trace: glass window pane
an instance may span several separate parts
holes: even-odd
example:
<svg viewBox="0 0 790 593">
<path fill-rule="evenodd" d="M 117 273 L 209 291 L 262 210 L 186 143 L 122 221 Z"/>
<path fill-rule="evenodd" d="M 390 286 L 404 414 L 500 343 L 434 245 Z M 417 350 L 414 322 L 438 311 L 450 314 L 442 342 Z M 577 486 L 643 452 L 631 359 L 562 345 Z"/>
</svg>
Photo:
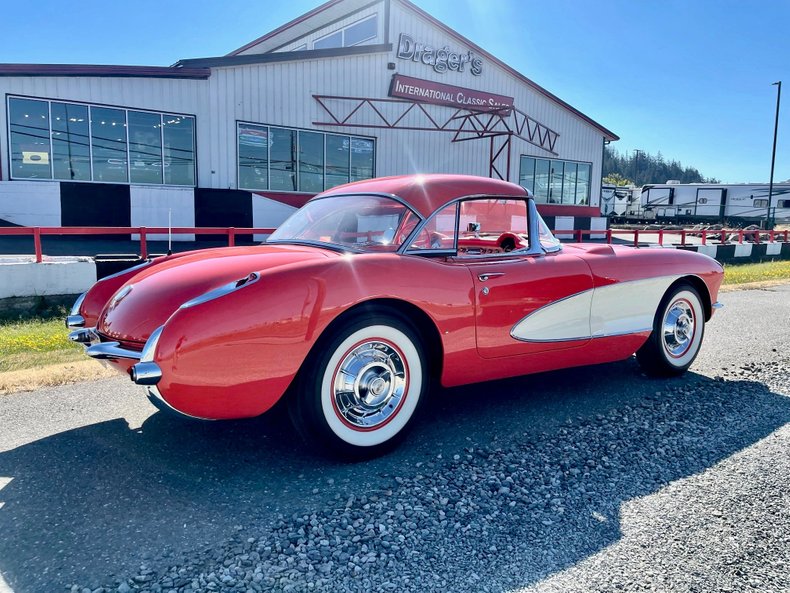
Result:
<svg viewBox="0 0 790 593">
<path fill-rule="evenodd" d="M 162 118 L 163 124 L 163 138 L 164 142 L 163 151 L 164 176 L 165 184 L 180 185 L 195 185 L 194 119 L 189 117 L 163 114 Z"/>
<path fill-rule="evenodd" d="M 577 172 L 577 163 L 570 162 L 566 162 L 564 172 L 563 192 L 562 197 L 562 203 L 567 204 L 575 204 L 575 191 Z"/>
<path fill-rule="evenodd" d="M 520 162 L 519 185 L 534 193 L 535 158 L 521 156 Z"/>
<path fill-rule="evenodd" d="M 372 178 L 374 174 L 374 144 L 373 140 L 361 138 L 352 138 L 350 139 L 351 161 L 351 168 L 350 175 L 351 181 L 363 180 Z"/>
<path fill-rule="evenodd" d="M 296 191 L 296 132 L 288 129 L 270 127 L 271 144 L 270 149 L 270 171 L 271 175 L 270 184 L 270 189 L 275 190 Z"/>
<path fill-rule="evenodd" d="M 347 47 L 357 45 L 367 41 L 369 43 L 374 42 L 377 34 L 377 20 L 375 15 L 371 17 L 354 24 L 346 28 L 344 32 L 344 46 Z"/>
<path fill-rule="evenodd" d="M 239 188 L 255 190 L 268 189 L 268 166 L 269 132 L 268 127 L 239 123 L 238 130 Z"/>
<path fill-rule="evenodd" d="M 161 128 L 161 114 L 132 111 L 128 111 L 130 172 L 131 182 L 136 183 L 144 183 L 161 184 L 163 180 Z"/>
<path fill-rule="evenodd" d="M 82 181 L 91 181 L 88 111 L 88 106 L 56 102 L 51 102 L 53 166 L 54 179 Z"/>
<path fill-rule="evenodd" d="M 17 178 L 30 178 L 47 179 L 51 178 L 50 159 L 50 144 L 49 111 L 48 102 L 24 99 L 10 98 L 9 103 L 9 119 L 11 150 L 11 176 Z"/>
<path fill-rule="evenodd" d="M 457 202 L 445 207 L 430 219 L 408 247 L 412 250 L 450 250 L 455 249 L 457 208 Z"/>
<path fill-rule="evenodd" d="M 581 205 L 587 205 L 589 202 L 590 188 L 591 164 L 580 164 L 578 165 L 575 203 Z"/>
<path fill-rule="evenodd" d="M 93 173 L 95 181 L 114 182 L 127 182 L 127 147 L 125 114 L 124 110 L 98 107 L 90 107 L 90 113 L 93 157 Z"/>
<path fill-rule="evenodd" d="M 534 183 L 535 187 L 534 192 L 536 201 L 541 202 L 548 202 L 549 182 L 549 177 L 550 161 L 543 159 L 536 159 L 535 174 Z"/>
<path fill-rule="evenodd" d="M 564 170 L 564 163 L 561 161 L 551 161 L 551 176 L 549 196 L 549 203 L 561 203 L 562 195 L 562 186 Z"/>
<path fill-rule="evenodd" d="M 342 47 L 342 31 L 338 31 L 334 33 L 322 38 L 318 40 L 313 43 L 313 48 L 318 49 L 337 48 Z"/>
<path fill-rule="evenodd" d="M 319 193 L 323 191 L 324 179 L 323 181 L 324 165 L 324 134 L 313 132 L 299 131 L 299 190 L 304 192 Z"/>
<path fill-rule="evenodd" d="M 347 136 L 326 135 L 326 173 L 325 188 L 328 189 L 349 182 L 349 168 L 350 138 Z"/>
</svg>

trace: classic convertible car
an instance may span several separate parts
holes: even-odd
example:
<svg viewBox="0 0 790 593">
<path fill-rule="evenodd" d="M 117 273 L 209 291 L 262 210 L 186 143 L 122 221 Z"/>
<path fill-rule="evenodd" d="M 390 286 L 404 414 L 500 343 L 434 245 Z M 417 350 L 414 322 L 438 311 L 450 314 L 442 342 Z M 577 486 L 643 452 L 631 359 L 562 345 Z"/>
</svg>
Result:
<svg viewBox="0 0 790 593">
<path fill-rule="evenodd" d="M 315 197 L 294 214 L 261 245 L 203 250 L 160 257 L 100 281 L 79 298 L 66 322 L 72 339 L 87 346 L 87 355 L 108 361 L 147 389 L 150 400 L 161 409 L 198 419 L 229 419 L 262 415 L 284 396 L 298 433 L 321 448 L 348 455 L 372 455 L 400 440 L 434 380 L 452 386 L 564 368 L 622 360 L 634 354 L 648 375 L 679 375 L 689 367 L 700 349 L 705 323 L 712 317 L 723 272 L 718 262 L 704 255 L 671 249 L 642 249 L 604 244 L 560 244 L 544 224 L 528 191 L 516 185 L 492 179 L 455 175 L 420 175 L 374 179 L 337 187 Z"/>
</svg>

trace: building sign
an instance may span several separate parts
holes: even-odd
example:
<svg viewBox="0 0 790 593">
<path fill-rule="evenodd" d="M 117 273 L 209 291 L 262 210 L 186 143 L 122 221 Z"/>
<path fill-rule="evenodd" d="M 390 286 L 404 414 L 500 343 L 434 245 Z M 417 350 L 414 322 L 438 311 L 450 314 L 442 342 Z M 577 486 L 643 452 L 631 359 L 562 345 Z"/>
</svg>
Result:
<svg viewBox="0 0 790 593">
<path fill-rule="evenodd" d="M 514 98 L 483 91 L 476 90 L 395 74 L 392 79 L 389 91 L 389 96 L 439 105 L 443 105 L 474 110 L 489 111 L 493 110 L 500 111 L 508 110 L 514 106 Z"/>
<path fill-rule="evenodd" d="M 397 57 L 404 60 L 409 60 L 431 66 L 438 73 L 444 73 L 448 71 L 465 72 L 468 64 L 469 71 L 476 76 L 482 75 L 482 59 L 471 51 L 465 53 L 453 51 L 447 46 L 440 48 L 435 48 L 417 41 L 409 35 L 401 33 L 399 37 Z"/>
</svg>

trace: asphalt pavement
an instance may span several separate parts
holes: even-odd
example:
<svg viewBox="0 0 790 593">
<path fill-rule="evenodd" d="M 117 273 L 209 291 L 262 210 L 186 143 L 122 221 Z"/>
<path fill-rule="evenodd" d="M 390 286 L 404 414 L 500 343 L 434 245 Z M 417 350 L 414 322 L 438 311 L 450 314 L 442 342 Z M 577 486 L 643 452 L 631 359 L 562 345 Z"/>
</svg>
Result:
<svg viewBox="0 0 790 593">
<path fill-rule="evenodd" d="M 303 449 L 280 409 L 250 421 L 207 423 L 178 421 L 155 411 L 138 388 L 122 377 L 0 397 L 0 593 L 76 591 L 436 591 L 790 591 L 790 584 L 790 287 L 784 286 L 721 294 L 725 306 L 707 327 L 703 350 L 689 373 L 680 379 L 652 380 L 642 376 L 634 360 L 439 391 L 403 446 L 386 457 L 357 464 L 332 463 Z"/>
</svg>

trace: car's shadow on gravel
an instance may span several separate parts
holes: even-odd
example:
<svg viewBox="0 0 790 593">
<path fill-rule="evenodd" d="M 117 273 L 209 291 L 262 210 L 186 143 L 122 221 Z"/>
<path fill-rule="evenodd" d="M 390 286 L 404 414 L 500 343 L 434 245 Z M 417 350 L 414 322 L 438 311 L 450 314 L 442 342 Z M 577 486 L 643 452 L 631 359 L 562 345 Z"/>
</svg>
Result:
<svg viewBox="0 0 790 593">
<path fill-rule="evenodd" d="M 624 362 L 439 391 L 404 444 L 384 458 L 348 465 L 318 458 L 300 445 L 282 410 L 248 422 L 190 423 L 153 413 L 138 430 L 119 419 L 70 430 L 0 454 L 0 478 L 12 479 L 0 491 L 0 571 L 16 592 L 55 590 L 74 583 L 93 588 L 139 574 L 141 584 L 153 575 L 140 573 L 141 562 L 157 573 L 200 550 L 219 548 L 229 554 L 245 550 L 246 537 L 276 538 L 292 529 L 292 516 L 315 513 L 320 521 L 338 509 L 365 514 L 372 500 L 375 512 L 384 500 L 428 509 L 410 517 L 411 545 L 433 550 L 437 575 L 460 590 L 477 590 L 470 570 L 496 590 L 527 585 L 585 558 L 620 538 L 618 514 L 622 502 L 651 493 L 674 480 L 698 473 L 761 439 L 790 420 L 790 399 L 754 381 L 712 379 L 691 373 L 682 379 L 651 380 L 641 377 L 633 360 Z M 395 556 L 395 572 L 409 574 L 411 562 L 406 555 Z M 516 567 L 506 560 L 517 552 L 520 560 Z M 202 555 L 210 566 L 217 550 Z M 373 588 L 382 582 L 373 575 L 367 583 Z M 377 537 L 367 539 L 375 550 Z"/>
</svg>

